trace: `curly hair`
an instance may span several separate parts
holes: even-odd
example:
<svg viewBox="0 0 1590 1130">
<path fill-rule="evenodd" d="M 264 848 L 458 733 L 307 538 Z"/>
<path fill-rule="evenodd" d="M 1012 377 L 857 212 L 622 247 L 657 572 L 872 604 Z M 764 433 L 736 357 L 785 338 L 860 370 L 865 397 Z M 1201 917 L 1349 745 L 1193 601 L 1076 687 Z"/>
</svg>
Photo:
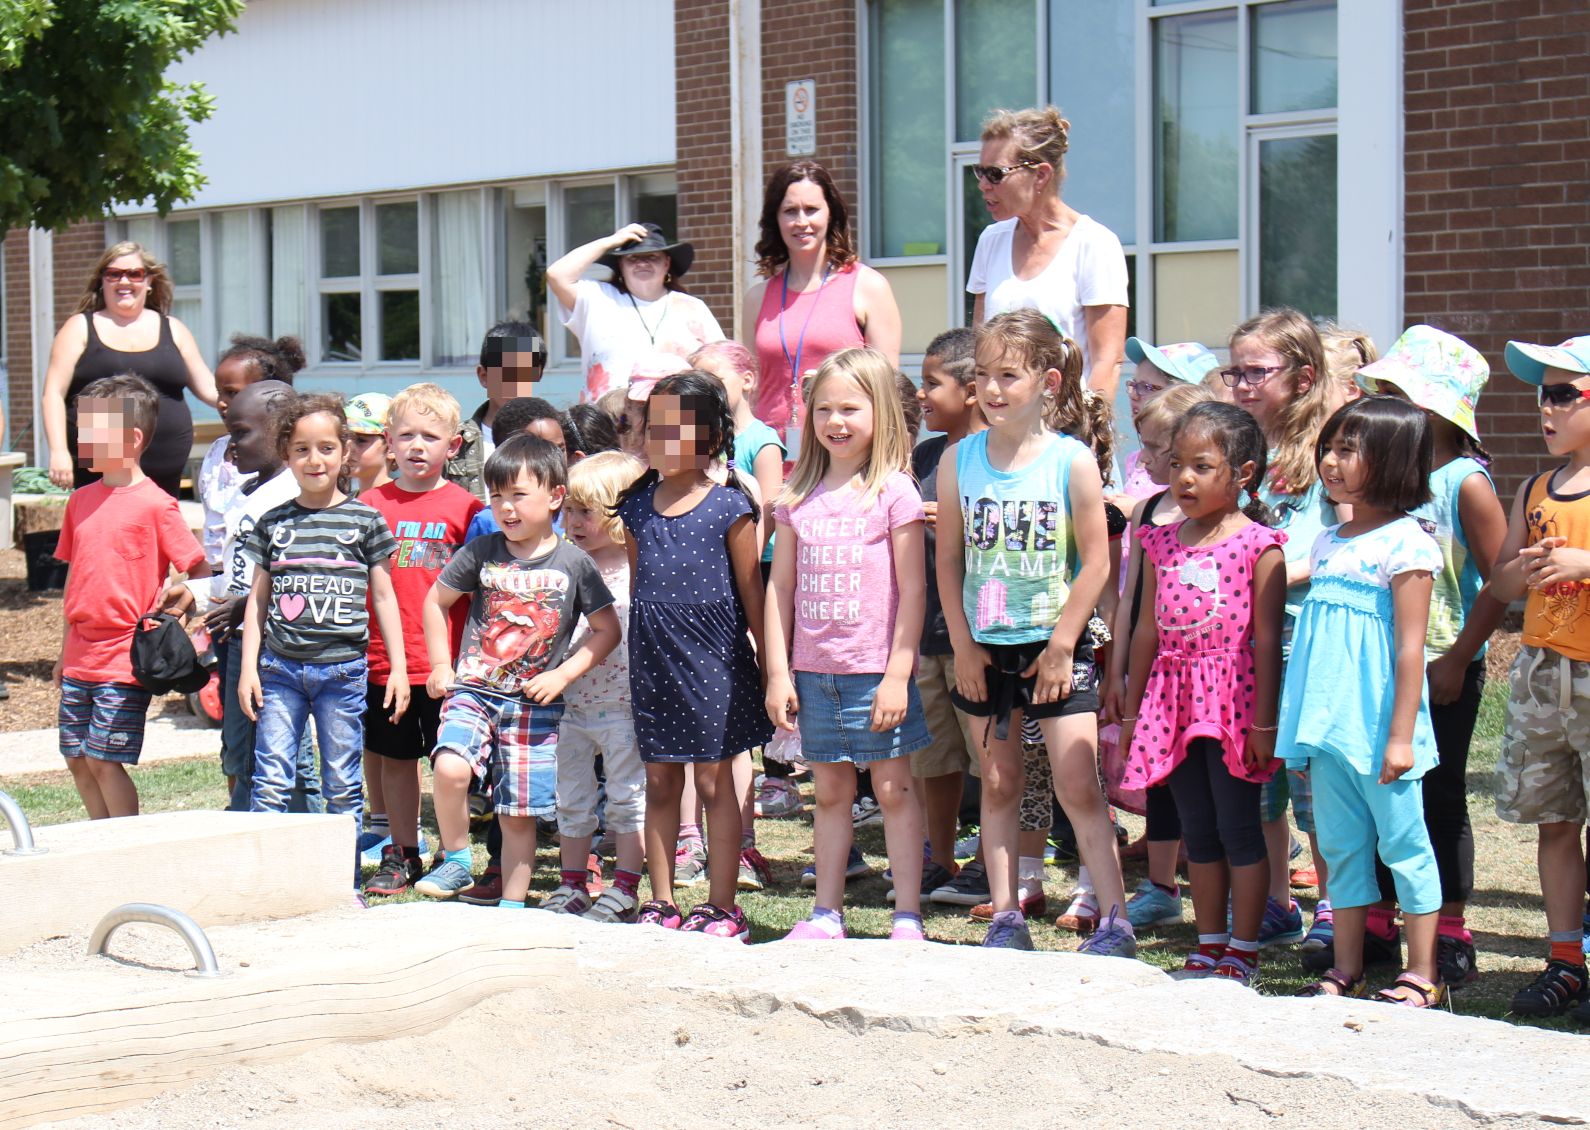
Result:
<svg viewBox="0 0 1590 1130">
<path fill-rule="evenodd" d="M 284 336 L 274 340 L 238 333 L 231 336 L 229 348 L 217 359 L 216 368 L 226 361 L 238 358 L 246 359 L 256 366 L 259 380 L 275 380 L 291 385 L 295 374 L 306 366 L 307 360 L 301 341 L 295 336 Z"/>
<path fill-rule="evenodd" d="M 277 442 L 278 455 L 285 460 L 298 422 L 307 417 L 321 413 L 331 416 L 337 425 L 338 437 L 345 454 L 351 449 L 351 437 L 342 398 L 334 393 L 299 394 L 281 413 L 278 421 Z M 351 480 L 350 469 L 345 459 L 338 476 L 338 489 L 346 491 Z"/>
<path fill-rule="evenodd" d="M 767 182 L 759 224 L 759 236 L 755 249 L 758 258 L 757 269 L 760 276 L 771 278 L 787 265 L 790 257 L 779 224 L 779 212 L 791 184 L 807 181 L 817 185 L 823 194 L 829 213 L 826 237 L 828 265 L 837 271 L 847 267 L 857 260 L 850 229 L 848 209 L 830 174 L 821 164 L 807 158 L 783 165 L 773 171 Z"/>
</svg>

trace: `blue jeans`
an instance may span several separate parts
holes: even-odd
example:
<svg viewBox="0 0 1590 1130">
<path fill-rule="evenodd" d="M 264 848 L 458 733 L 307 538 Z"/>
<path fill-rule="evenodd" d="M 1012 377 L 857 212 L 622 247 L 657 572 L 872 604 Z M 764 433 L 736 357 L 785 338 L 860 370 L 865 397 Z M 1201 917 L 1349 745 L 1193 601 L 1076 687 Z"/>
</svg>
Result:
<svg viewBox="0 0 1590 1130">
<path fill-rule="evenodd" d="M 249 812 L 252 787 L 256 726 L 242 710 L 237 691 L 242 665 L 242 634 L 236 633 L 218 652 L 218 663 L 221 673 L 223 712 L 221 766 L 224 774 L 233 780 L 227 811 Z M 325 810 L 320 793 L 320 779 L 312 742 L 306 729 L 298 751 L 297 770 L 287 811 L 297 813 L 319 813 Z"/>
<path fill-rule="evenodd" d="M 261 650 L 259 666 L 263 703 L 256 725 L 250 810 L 286 812 L 309 717 L 313 715 L 321 763 L 321 782 L 326 812 L 360 814 L 362 807 L 363 716 L 366 704 L 367 660 L 363 657 L 340 663 L 319 663 L 294 660 L 275 655 L 266 647 Z"/>
</svg>

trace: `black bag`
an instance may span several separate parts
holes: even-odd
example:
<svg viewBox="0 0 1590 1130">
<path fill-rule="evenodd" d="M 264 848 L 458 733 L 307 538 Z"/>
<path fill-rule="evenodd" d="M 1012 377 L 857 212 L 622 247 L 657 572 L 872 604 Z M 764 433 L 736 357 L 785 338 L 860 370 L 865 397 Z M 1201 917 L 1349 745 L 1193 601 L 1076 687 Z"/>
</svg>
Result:
<svg viewBox="0 0 1590 1130">
<path fill-rule="evenodd" d="M 153 694 L 164 694 L 174 690 L 186 694 L 197 692 L 209 682 L 215 662 L 213 654 L 207 650 L 203 659 L 197 653 L 180 620 L 172 614 L 161 613 L 142 616 L 135 629 L 131 655 L 133 673 L 140 685 Z"/>
</svg>

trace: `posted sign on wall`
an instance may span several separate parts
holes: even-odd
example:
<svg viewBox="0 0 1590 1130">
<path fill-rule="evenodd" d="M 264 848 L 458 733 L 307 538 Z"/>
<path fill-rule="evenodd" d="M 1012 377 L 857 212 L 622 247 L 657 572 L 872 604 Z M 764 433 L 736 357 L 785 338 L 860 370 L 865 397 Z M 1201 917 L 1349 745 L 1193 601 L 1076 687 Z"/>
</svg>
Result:
<svg viewBox="0 0 1590 1130">
<path fill-rule="evenodd" d="M 789 156 L 808 156 L 816 154 L 815 81 L 810 79 L 788 82 L 786 88 L 786 149 Z"/>
</svg>

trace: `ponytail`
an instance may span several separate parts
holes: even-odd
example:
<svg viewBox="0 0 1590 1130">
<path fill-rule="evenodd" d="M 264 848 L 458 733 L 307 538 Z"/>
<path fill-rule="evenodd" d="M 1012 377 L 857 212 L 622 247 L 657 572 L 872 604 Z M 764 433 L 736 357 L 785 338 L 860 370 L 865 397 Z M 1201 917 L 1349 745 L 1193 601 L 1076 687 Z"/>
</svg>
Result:
<svg viewBox="0 0 1590 1130">
<path fill-rule="evenodd" d="M 1268 527 L 1273 526 L 1275 520 L 1273 511 L 1262 499 L 1256 490 L 1257 482 L 1248 486 L 1249 501 L 1241 507 L 1241 512 L 1255 523 Z M 1256 475 L 1256 479 L 1263 477 Z"/>
</svg>

